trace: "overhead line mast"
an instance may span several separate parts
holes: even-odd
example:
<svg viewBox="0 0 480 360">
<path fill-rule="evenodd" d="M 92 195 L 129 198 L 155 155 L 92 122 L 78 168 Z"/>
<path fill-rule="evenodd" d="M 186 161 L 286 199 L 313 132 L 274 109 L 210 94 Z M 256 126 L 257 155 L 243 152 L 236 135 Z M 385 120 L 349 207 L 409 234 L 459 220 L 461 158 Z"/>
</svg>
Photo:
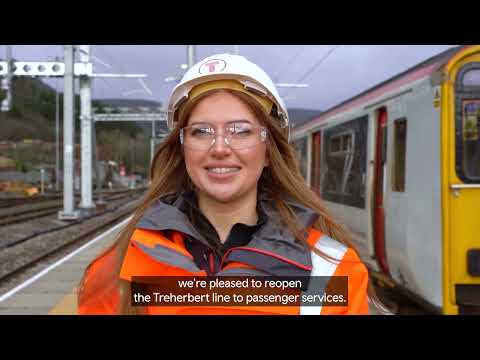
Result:
<svg viewBox="0 0 480 360">
<path fill-rule="evenodd" d="M 1 107 L 1 111 L 9 111 L 11 107 L 12 97 L 8 97 L 10 90 L 10 81 L 13 76 L 56 77 L 64 77 L 64 174 L 63 178 L 64 186 L 63 190 L 64 204 L 63 210 L 59 212 L 59 220 L 74 220 L 87 215 L 94 211 L 92 196 L 92 128 L 91 87 L 93 78 L 146 78 L 146 74 L 93 74 L 93 65 L 90 61 L 91 55 L 91 45 L 85 45 L 77 46 L 73 45 L 64 45 L 64 62 L 11 61 L 11 48 L 7 48 L 7 60 L 0 62 L 0 74 L 3 78 L 2 85 L 7 91 L 7 96 Z M 74 162 L 75 156 L 74 130 L 74 84 L 75 78 L 80 78 L 82 148 L 81 185 L 82 189 L 81 196 L 80 209 L 75 209 L 74 198 Z M 74 53 L 77 47 L 80 54 L 81 61 L 75 64 Z"/>
</svg>

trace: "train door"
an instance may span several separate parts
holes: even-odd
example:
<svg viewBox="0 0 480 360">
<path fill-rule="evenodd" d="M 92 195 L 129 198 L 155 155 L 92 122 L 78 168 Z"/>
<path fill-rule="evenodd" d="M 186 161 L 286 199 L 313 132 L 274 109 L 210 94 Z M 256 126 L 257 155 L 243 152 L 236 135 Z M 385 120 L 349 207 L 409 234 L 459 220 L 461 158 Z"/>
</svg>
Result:
<svg viewBox="0 0 480 360">
<path fill-rule="evenodd" d="M 311 177 L 311 186 L 314 191 L 320 196 L 321 190 L 321 164 L 322 158 L 321 153 L 322 155 L 321 148 L 321 131 L 317 131 L 312 136 L 312 159 L 311 170 L 312 168 Z"/>
<path fill-rule="evenodd" d="M 384 205 L 385 189 L 384 182 L 385 184 L 386 164 L 387 138 L 387 108 L 382 108 L 377 112 L 376 127 L 376 149 L 375 154 L 374 185 L 374 195 L 373 228 L 375 253 L 379 267 L 385 274 L 389 274 L 388 264 L 387 262 L 385 240 L 385 209 Z"/>
<path fill-rule="evenodd" d="M 448 193 L 449 213 L 444 212 L 444 216 L 450 217 L 450 228 L 448 232 L 449 238 L 446 242 L 446 260 L 448 264 L 450 278 L 445 285 L 448 292 L 443 292 L 451 303 L 446 305 L 447 312 L 449 305 L 458 306 L 459 313 L 480 312 L 480 137 L 480 54 L 471 51 L 470 55 L 466 55 L 451 68 L 450 77 L 455 80 L 453 85 L 443 84 L 445 91 L 449 85 L 455 96 L 443 100 L 443 114 L 450 114 L 443 118 L 443 128 L 448 130 L 449 145 L 447 150 L 450 155 L 445 157 L 448 162 Z"/>
</svg>

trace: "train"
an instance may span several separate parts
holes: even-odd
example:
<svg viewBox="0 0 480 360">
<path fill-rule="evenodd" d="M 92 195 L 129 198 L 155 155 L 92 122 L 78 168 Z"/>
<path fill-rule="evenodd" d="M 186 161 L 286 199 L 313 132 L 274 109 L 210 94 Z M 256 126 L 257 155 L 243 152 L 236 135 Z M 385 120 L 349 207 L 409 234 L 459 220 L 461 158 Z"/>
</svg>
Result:
<svg viewBox="0 0 480 360">
<path fill-rule="evenodd" d="M 373 278 L 396 289 L 434 313 L 445 314 L 480 314 L 480 236 L 477 232 L 480 228 L 480 45 L 465 45 L 451 48 L 323 112 L 303 123 L 292 127 L 291 140 L 298 152 L 301 171 L 310 187 L 318 194 L 334 217 L 350 231 L 352 240 Z"/>
</svg>

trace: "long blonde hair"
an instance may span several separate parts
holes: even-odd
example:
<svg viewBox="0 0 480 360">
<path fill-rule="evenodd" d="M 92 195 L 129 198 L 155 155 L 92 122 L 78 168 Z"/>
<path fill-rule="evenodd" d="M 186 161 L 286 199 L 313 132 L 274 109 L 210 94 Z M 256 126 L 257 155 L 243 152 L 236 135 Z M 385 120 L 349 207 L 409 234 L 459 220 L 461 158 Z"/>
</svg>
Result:
<svg viewBox="0 0 480 360">
<path fill-rule="evenodd" d="M 153 159 L 150 170 L 150 176 L 151 184 L 134 214 L 132 219 L 119 235 L 116 241 L 104 254 L 111 250 L 115 251 L 115 265 L 112 273 L 118 276 L 131 237 L 139 220 L 156 199 L 171 193 L 178 193 L 182 190 L 191 186 L 191 181 L 186 170 L 182 148 L 179 138 L 180 129 L 188 123 L 190 113 L 195 105 L 204 97 L 220 91 L 226 91 L 236 96 L 248 105 L 255 114 L 262 125 L 267 127 L 268 133 L 267 155 L 269 166 L 265 167 L 258 183 L 258 192 L 265 192 L 272 198 L 273 203 L 286 227 L 301 241 L 306 241 L 307 232 L 300 227 L 294 212 L 284 199 L 287 197 L 319 214 L 318 220 L 311 226 L 326 235 L 355 250 L 348 232 L 334 220 L 316 193 L 309 188 L 301 173 L 299 163 L 294 149 L 288 141 L 285 129 L 280 127 L 278 119 L 266 114 L 256 101 L 246 94 L 226 89 L 217 89 L 201 95 L 193 101 L 187 104 L 180 119 L 175 127 L 160 146 Z M 130 286 L 128 282 L 118 279 L 121 300 L 120 313 L 138 313 L 140 308 L 134 308 L 129 304 Z M 318 255 L 338 261 L 321 252 L 317 248 L 312 248 Z M 376 298 L 371 282 L 369 282 L 369 295 Z"/>
</svg>

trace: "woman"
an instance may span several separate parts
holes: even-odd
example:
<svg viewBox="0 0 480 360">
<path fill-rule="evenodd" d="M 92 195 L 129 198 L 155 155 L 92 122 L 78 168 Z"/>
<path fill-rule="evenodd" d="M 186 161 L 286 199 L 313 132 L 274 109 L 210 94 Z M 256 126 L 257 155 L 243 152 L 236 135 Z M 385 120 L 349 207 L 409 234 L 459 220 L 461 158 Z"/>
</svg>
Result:
<svg viewBox="0 0 480 360">
<path fill-rule="evenodd" d="M 369 274 L 348 240 L 348 235 L 330 216 L 314 192 L 309 189 L 301 175 L 294 151 L 288 141 L 288 113 L 270 78 L 259 67 L 240 56 L 224 54 L 209 57 L 190 68 L 170 96 L 168 122 L 171 132 L 157 152 L 151 168 L 152 184 L 142 203 L 114 245 L 92 263 L 87 269 L 79 291 L 79 314 L 105 313 L 118 314 L 141 313 L 158 314 L 368 314 L 367 290 Z M 342 306 L 211 307 L 131 306 L 131 283 L 133 276 L 225 276 L 238 274 L 252 276 L 348 276 L 348 305 Z"/>
</svg>

